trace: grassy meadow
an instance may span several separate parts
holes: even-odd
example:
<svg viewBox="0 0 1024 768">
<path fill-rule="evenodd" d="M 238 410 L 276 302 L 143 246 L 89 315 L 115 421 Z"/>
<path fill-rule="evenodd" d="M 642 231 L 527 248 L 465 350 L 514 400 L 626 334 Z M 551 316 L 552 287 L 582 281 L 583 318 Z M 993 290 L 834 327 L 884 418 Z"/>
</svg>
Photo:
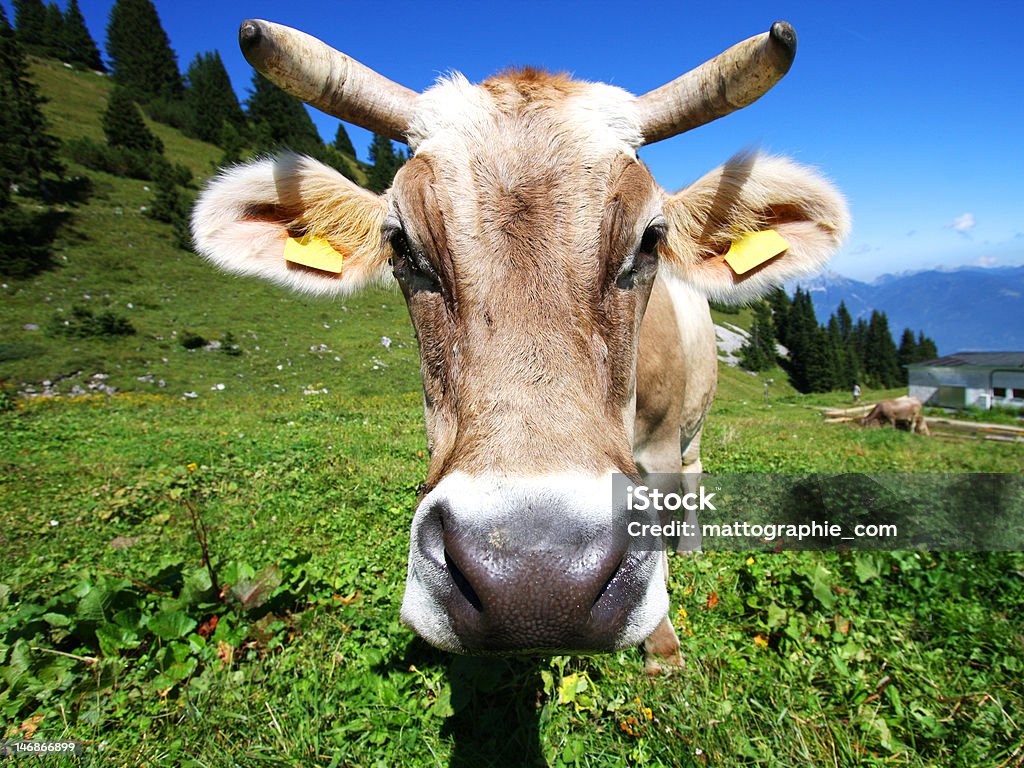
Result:
<svg viewBox="0 0 1024 768">
<path fill-rule="evenodd" d="M 683 643 L 686 667 L 667 677 L 647 678 L 640 649 L 602 656 L 513 659 L 460 658 L 433 650 L 398 623 L 413 506 L 427 464 L 415 340 L 399 292 L 376 289 L 342 302 L 306 299 L 256 282 L 221 275 L 175 244 L 169 228 L 142 215 L 152 196 L 145 183 L 89 171 L 94 194 L 74 209 L 56 244 L 55 267 L 32 278 L 2 282 L 0 324 L 0 522 L 0 738 L 84 741 L 81 757 L 20 758 L 48 765 L 129 766 L 989 766 L 1024 766 L 1024 633 L 1024 553 L 713 553 L 671 559 L 672 618 Z M 709 472 L 1021 472 L 1024 453 L 1017 445 L 933 440 L 897 431 L 823 424 L 818 407 L 843 404 L 846 394 L 798 396 L 776 370 L 767 403 L 760 378 L 723 366 L 718 396 L 704 439 L 704 463 Z M 97 138 L 107 79 L 37 60 L 32 68 L 56 134 Z M 154 124 L 172 162 L 188 164 L 199 179 L 210 174 L 220 151 Z M 86 309 L 130 321 L 135 335 L 75 337 L 60 332 Z"/>
</svg>

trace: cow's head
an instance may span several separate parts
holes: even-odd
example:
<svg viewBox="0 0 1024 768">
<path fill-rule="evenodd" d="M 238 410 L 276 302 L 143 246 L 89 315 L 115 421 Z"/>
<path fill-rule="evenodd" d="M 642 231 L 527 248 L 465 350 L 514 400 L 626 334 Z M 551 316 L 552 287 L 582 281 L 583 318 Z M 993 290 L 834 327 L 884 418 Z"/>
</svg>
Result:
<svg viewBox="0 0 1024 768">
<path fill-rule="evenodd" d="M 818 269 L 840 242 L 846 226 L 845 207 L 837 193 L 814 173 L 779 158 L 741 155 L 674 196 L 665 193 L 637 157 L 638 148 L 714 119 L 755 100 L 787 71 L 796 47 L 791 28 L 782 23 L 641 99 L 617 88 L 521 69 L 472 85 L 456 74 L 421 94 L 403 89 L 305 34 L 257 20 L 242 25 L 242 45 L 251 63 L 286 90 L 337 116 L 408 143 L 414 152 L 384 196 L 373 195 L 308 157 L 282 156 L 227 170 L 204 191 L 192 225 L 198 249 L 226 270 L 268 278 L 306 292 L 343 295 L 373 280 L 398 281 L 419 340 L 430 463 L 424 493 L 414 514 L 403 620 L 434 645 L 456 651 L 598 651 L 637 645 L 666 617 L 668 602 L 659 553 L 631 551 L 614 531 L 611 474 L 637 474 L 631 453 L 638 329 L 659 268 L 715 297 L 752 297 L 790 277 Z M 772 228 L 788 241 L 788 251 L 740 275 L 723 258 L 737 236 Z M 288 238 L 322 237 L 336 253 L 324 263 L 286 254 Z"/>
</svg>

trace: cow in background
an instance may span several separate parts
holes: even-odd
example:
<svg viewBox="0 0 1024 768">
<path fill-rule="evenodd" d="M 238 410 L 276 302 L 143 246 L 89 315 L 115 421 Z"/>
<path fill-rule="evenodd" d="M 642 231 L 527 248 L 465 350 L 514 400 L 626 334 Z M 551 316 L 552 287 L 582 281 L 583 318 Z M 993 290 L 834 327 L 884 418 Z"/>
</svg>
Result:
<svg viewBox="0 0 1024 768">
<path fill-rule="evenodd" d="M 715 341 L 706 296 L 742 302 L 800 275 L 817 272 L 841 243 L 848 228 L 847 208 L 840 194 L 816 172 L 782 158 L 743 153 L 674 195 L 662 191 L 636 153 L 640 147 L 695 128 L 755 101 L 787 72 L 797 49 L 793 29 L 783 22 L 641 98 L 615 87 L 529 69 L 509 71 L 474 86 L 456 73 L 420 94 L 399 86 L 309 35 L 265 21 L 247 21 L 240 30 L 241 47 L 251 64 L 284 89 L 327 113 L 408 144 L 414 153 L 384 195 L 373 195 L 311 158 L 284 154 L 227 170 L 207 187 L 194 212 L 193 233 L 198 250 L 223 269 L 323 295 L 346 295 L 373 281 L 397 284 L 405 298 L 419 344 L 429 460 L 424 489 L 413 516 L 402 620 L 435 647 L 462 653 L 603 652 L 646 643 L 650 669 L 680 662 L 679 644 L 669 619 L 665 551 L 638 551 L 617 535 L 625 520 L 611 502 L 613 473 L 700 471 L 700 434 L 715 391 L 717 371 Z"/>
<path fill-rule="evenodd" d="M 884 424 L 888 424 L 895 428 L 907 429 L 912 433 L 929 435 L 927 424 L 922 412 L 923 405 L 919 399 L 909 396 L 904 396 L 895 399 L 885 400 L 878 402 L 867 415 L 860 420 L 861 426 L 880 426 Z"/>
</svg>

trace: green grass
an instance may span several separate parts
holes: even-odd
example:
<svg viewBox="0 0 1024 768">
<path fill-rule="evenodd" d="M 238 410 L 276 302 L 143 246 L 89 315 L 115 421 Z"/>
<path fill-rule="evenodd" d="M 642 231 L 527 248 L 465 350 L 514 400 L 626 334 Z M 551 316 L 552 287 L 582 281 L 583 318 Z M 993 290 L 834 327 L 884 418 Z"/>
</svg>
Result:
<svg viewBox="0 0 1024 768">
<path fill-rule="evenodd" d="M 1020 764 L 1024 640 L 1018 622 L 1024 598 L 1024 555 L 953 553 L 711 553 L 673 559 L 669 591 L 688 666 L 668 678 L 648 679 L 639 649 L 590 658 L 474 659 L 435 652 L 398 623 L 412 510 L 426 463 L 415 341 L 399 294 L 375 290 L 343 302 L 316 301 L 215 273 L 195 256 L 174 248 L 170 231 L 138 214 L 149 197 L 142 184 L 92 172 L 97 191 L 58 240 L 58 267 L 28 281 L 7 281 L 0 310 L 0 376 L 12 390 L 54 381 L 60 395 L 23 400 L 0 418 L 0 738 L 31 730 L 36 738 L 86 741 L 82 765 L 345 765 L 1011 766 Z M 1023 453 L 1014 445 L 933 441 L 897 431 L 822 424 L 819 407 L 848 404 L 846 394 L 799 396 L 776 370 L 766 404 L 761 378 L 725 367 L 703 445 L 709 472 L 979 471 L 1020 473 Z M 106 79 L 37 63 L 55 128 L 63 136 L 93 130 Z M 77 339 L 47 334 L 46 325 L 78 306 L 110 310 L 131 320 L 136 336 Z M 260 597 L 219 599 L 208 582 L 188 505 L 199 511 L 207 528 L 213 566 L 227 592 L 248 584 Z M 216 155 L 158 127 L 173 161 L 203 164 Z M 234 336 L 242 355 L 182 347 L 184 330 L 215 341 Z M 115 393 L 66 398 L 71 386 L 116 386 Z"/>
<path fill-rule="evenodd" d="M 13 726 L 44 713 L 37 738 L 72 738 L 107 744 L 88 764 L 217 764 L 210 754 L 226 748 L 237 762 L 325 764 L 340 754 L 340 764 L 519 764 L 500 751 L 539 755 L 550 764 L 695 764 L 963 765 L 1005 759 L 1013 745 L 1013 713 L 1023 705 L 1018 682 L 1024 650 L 1013 618 L 1024 594 L 1024 560 L 1019 555 L 823 554 L 755 555 L 721 552 L 673 560 L 671 590 L 689 667 L 668 680 L 647 680 L 639 651 L 594 658 L 505 661 L 461 659 L 434 652 L 397 623 L 411 510 L 425 464 L 418 398 L 409 393 L 376 397 L 256 395 L 185 402 L 169 397 L 134 394 L 89 399 L 36 401 L 5 417 L 4 509 L 9 511 L 0 581 L 8 585 L 17 605 L 65 595 L 84 580 L 118 574 L 150 585 L 168 564 L 201 565 L 185 508 L 170 495 L 173 487 L 188 487 L 203 510 L 218 565 L 246 561 L 258 569 L 306 552 L 317 583 L 269 641 L 256 631 L 239 637 L 233 664 L 202 653 L 191 676 L 161 695 L 151 658 L 164 641 L 62 670 L 74 684 L 7 715 Z M 785 427 L 866 454 L 843 468 L 889 468 L 913 435 L 825 428 L 811 412 Z M 746 469 L 751 456 L 772 460 L 760 443 L 736 456 L 712 434 L 706 460 L 715 468 Z M 793 439 L 779 448 L 784 462 L 807 469 L 826 459 Z M 84 657 L 101 656 L 94 640 L 55 646 Z M 771 421 L 765 434 L 752 427 L 742 436 L 775 444 L 781 425 Z M 881 443 L 852 440 L 867 433 L 895 438 Z M 118 538 L 138 540 L 125 550 L 110 546 Z"/>
</svg>

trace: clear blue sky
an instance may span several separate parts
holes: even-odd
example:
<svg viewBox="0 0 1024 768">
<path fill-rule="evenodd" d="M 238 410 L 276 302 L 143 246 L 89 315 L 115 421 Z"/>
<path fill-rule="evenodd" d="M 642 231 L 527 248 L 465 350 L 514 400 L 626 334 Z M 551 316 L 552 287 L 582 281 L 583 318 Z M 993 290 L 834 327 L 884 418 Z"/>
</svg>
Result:
<svg viewBox="0 0 1024 768">
<path fill-rule="evenodd" d="M 789 75 L 757 104 L 717 122 L 640 151 L 665 189 L 677 190 L 742 148 L 757 146 L 820 167 L 842 188 L 852 205 L 855 227 L 850 242 L 831 264 L 837 272 L 864 280 L 885 273 L 944 266 L 1024 264 L 1024 68 L 1020 57 L 1024 4 L 1016 2 L 827 2 L 761 2 L 535 3 L 334 2 L 311 1 L 155 0 L 183 71 L 197 52 L 219 49 L 241 99 L 248 93 L 252 72 L 237 49 L 237 25 L 248 16 L 280 22 L 314 34 L 392 79 L 421 91 L 441 73 L 458 69 L 475 82 L 509 65 L 529 64 L 618 85 L 638 94 L 654 88 L 746 37 L 766 30 L 776 18 L 791 21 L 800 37 L 797 58 Z M 79 0 L 88 25 L 102 49 L 112 0 Z M 325 140 L 332 140 L 337 121 L 313 110 L 314 118 Z M 348 130 L 361 157 L 365 157 L 369 134 L 351 126 Z"/>
</svg>

